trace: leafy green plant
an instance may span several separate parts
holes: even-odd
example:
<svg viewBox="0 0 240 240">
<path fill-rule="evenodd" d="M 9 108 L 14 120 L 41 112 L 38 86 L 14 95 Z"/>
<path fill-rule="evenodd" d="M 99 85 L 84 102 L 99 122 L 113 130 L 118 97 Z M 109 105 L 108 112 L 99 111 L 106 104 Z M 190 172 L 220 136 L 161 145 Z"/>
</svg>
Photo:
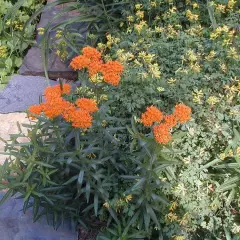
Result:
<svg viewBox="0 0 240 240">
<path fill-rule="evenodd" d="M 42 1 L 17 1 L 16 3 L 12 3 L 8 1 L 1 1 L 0 14 L 1 18 L 0 23 L 0 84 L 6 84 L 9 76 L 16 72 L 21 65 L 23 57 L 29 47 L 34 44 L 34 37 L 35 27 L 36 21 L 24 28 L 25 24 L 30 17 L 36 10 L 42 6 Z"/>
</svg>

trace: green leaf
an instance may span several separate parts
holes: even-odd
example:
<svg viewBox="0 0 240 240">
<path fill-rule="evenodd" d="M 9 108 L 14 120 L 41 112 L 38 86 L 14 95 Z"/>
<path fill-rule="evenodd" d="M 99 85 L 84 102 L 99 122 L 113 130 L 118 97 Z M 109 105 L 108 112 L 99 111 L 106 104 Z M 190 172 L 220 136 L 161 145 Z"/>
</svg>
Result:
<svg viewBox="0 0 240 240">
<path fill-rule="evenodd" d="M 10 196 L 13 192 L 12 188 L 11 190 L 10 188 L 4 195 L 1 199 L 0 201 L 0 205 L 4 203 Z"/>
</svg>

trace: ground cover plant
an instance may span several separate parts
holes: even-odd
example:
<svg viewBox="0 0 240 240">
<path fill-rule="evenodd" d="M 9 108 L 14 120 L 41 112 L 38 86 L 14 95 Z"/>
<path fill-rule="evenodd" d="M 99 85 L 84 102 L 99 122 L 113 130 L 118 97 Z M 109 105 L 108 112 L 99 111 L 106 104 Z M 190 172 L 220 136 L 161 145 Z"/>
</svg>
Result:
<svg viewBox="0 0 240 240">
<path fill-rule="evenodd" d="M 87 46 L 76 52 L 77 56 L 72 58 L 70 66 L 79 73 L 80 86 L 70 92 L 70 86 L 66 85 L 45 89 L 46 101 L 29 109 L 29 116 L 38 120 L 29 127 L 29 143 L 19 144 L 17 138 L 23 134 L 12 136 L 12 142 L 6 144 L 6 149 L 10 154 L 1 171 L 1 177 L 6 182 L 1 188 L 10 188 L 6 196 L 20 192 L 25 199 L 24 210 L 33 205 L 35 221 L 42 215 L 53 216 L 53 222 L 57 227 L 65 216 L 87 228 L 96 229 L 99 233 L 97 239 L 171 239 L 175 240 L 192 239 L 240 239 L 239 204 L 239 164 L 240 150 L 239 107 L 240 73 L 239 66 L 240 36 L 239 32 L 240 16 L 240 2 L 235 0 L 223 1 L 181 1 L 167 0 L 151 1 L 118 1 L 121 6 L 121 23 L 112 21 L 112 26 L 104 37 L 98 38 L 96 31 L 89 28 L 89 36 L 97 41 L 90 42 L 97 48 Z M 101 25 L 108 18 L 102 18 Z M 41 213 L 39 206 L 45 207 Z"/>
<path fill-rule="evenodd" d="M 29 25 L 24 29 L 25 24 L 30 17 L 36 10 L 42 6 L 45 1 L 40 0 L 24 1 L 10 1 L 0 0 L 0 18 L 1 16 L 0 25 L 0 86 L 3 87 L 7 82 L 9 78 L 12 74 L 16 73 L 19 67 L 21 66 L 24 55 L 29 47 L 34 43 L 34 35 L 36 28 L 36 21 Z"/>
</svg>

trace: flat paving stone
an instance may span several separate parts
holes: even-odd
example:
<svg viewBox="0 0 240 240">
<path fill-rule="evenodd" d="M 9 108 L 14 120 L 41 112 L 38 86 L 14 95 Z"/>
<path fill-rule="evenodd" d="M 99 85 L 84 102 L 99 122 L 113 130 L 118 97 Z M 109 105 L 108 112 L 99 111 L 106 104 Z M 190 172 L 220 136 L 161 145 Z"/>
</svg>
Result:
<svg viewBox="0 0 240 240">
<path fill-rule="evenodd" d="M 39 222 L 33 223 L 32 218 L 32 213 L 31 209 L 27 210 L 26 215 L 22 211 L 23 203 L 22 199 L 9 198 L 3 205 L 0 205 L 0 240 L 77 240 L 77 232 L 71 230 L 67 224 L 63 227 L 59 228 L 57 231 L 53 229 L 53 227 L 47 224 L 46 220 L 43 217 Z M 2 191 L 0 194 L 0 199 L 4 194 Z"/>
<path fill-rule="evenodd" d="M 23 63 L 20 69 L 20 74 L 24 75 L 43 76 L 45 75 L 44 71 L 42 55 L 41 48 L 41 43 L 43 35 L 37 33 L 36 39 L 37 45 L 30 48 L 27 54 L 24 59 Z M 49 8 L 41 14 L 40 22 L 38 23 L 37 28 L 43 28 L 50 24 L 52 27 L 56 25 L 72 18 L 80 15 L 80 12 L 78 10 L 65 12 L 64 15 L 62 12 L 65 8 L 72 4 L 71 1 L 70 3 L 60 4 L 56 6 Z M 69 61 L 62 61 L 58 55 L 56 55 L 55 50 L 49 51 L 48 58 L 48 72 L 49 78 L 54 79 L 63 78 L 71 80 L 77 80 L 77 72 L 69 67 Z M 88 23 L 76 22 L 68 25 L 68 32 L 81 34 L 82 38 L 79 36 L 77 40 L 80 47 L 86 40 L 86 38 Z M 57 42 L 58 40 L 56 37 L 56 29 L 50 33 L 51 42 Z M 55 2 L 58 0 L 48 0 L 47 5 Z M 61 17 L 55 17 L 61 13 Z M 72 50 L 68 48 L 69 52 Z"/>
<path fill-rule="evenodd" d="M 13 134 L 18 134 L 19 132 L 18 126 L 17 125 L 17 121 L 20 125 L 25 124 L 29 124 L 30 122 L 28 118 L 26 113 L 10 113 L 6 114 L 0 114 L 0 137 L 5 140 L 10 140 L 10 135 Z M 8 156 L 8 155 L 1 154 L 2 151 L 2 153 L 4 152 L 5 144 L 3 141 L 0 141 L 0 165 L 2 165 Z M 22 138 L 18 138 L 19 143 L 20 142 L 25 142 L 29 140 L 25 138 L 20 137 Z M 27 129 L 23 127 L 21 127 L 22 132 L 25 134 L 27 133 Z"/>
<path fill-rule="evenodd" d="M 47 78 L 36 76 L 28 76 L 14 75 L 5 89 L 1 92 L 0 93 L 0 113 L 4 113 L 19 112 L 25 111 L 30 106 L 35 104 L 39 104 L 39 98 L 43 93 L 44 89 L 48 86 L 46 79 Z M 59 84 L 58 82 L 51 80 L 50 81 L 50 85 L 54 85 Z"/>
</svg>

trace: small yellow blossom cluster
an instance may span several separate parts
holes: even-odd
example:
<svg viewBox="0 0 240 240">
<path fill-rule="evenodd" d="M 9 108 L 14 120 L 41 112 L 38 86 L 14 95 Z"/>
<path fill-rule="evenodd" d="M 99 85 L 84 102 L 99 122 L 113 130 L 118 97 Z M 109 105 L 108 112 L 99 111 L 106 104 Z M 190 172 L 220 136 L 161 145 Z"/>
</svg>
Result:
<svg viewBox="0 0 240 240">
<path fill-rule="evenodd" d="M 125 64 L 130 61 L 131 61 L 135 58 L 134 54 L 133 54 L 130 52 L 125 52 L 125 50 L 123 49 L 118 49 L 116 53 L 119 61 L 124 64 Z"/>
<path fill-rule="evenodd" d="M 11 25 L 14 30 L 18 30 L 22 31 L 23 29 L 23 24 L 21 22 L 14 20 L 16 21 L 12 21 L 8 20 L 7 22 L 6 20 L 6 25 L 10 26 Z"/>
<path fill-rule="evenodd" d="M 187 61 L 189 64 L 190 69 L 194 72 L 200 73 L 199 72 L 201 71 L 201 67 L 199 63 L 198 62 L 199 58 L 200 58 L 199 54 L 195 53 L 194 51 L 190 49 L 191 50 L 188 50 L 185 57 L 184 56 L 184 61 Z"/>
<path fill-rule="evenodd" d="M 207 56 L 204 58 L 208 61 L 212 61 L 215 56 L 216 56 L 216 52 L 213 50 L 211 50 Z"/>
<path fill-rule="evenodd" d="M 220 100 L 218 97 L 214 96 L 210 96 L 209 98 L 208 96 L 207 102 L 210 106 L 214 106 L 221 101 Z"/>
<path fill-rule="evenodd" d="M 226 95 L 225 95 L 228 100 L 230 101 L 234 100 L 232 99 L 234 98 L 240 94 L 240 80 L 236 79 L 238 78 L 236 76 L 233 80 L 232 78 L 233 84 L 225 85 L 224 87 Z"/>
<path fill-rule="evenodd" d="M 225 153 L 225 152 L 220 154 L 219 157 L 221 160 L 224 160 L 229 157 L 233 157 L 234 155 L 233 151 L 231 150 L 229 150 L 229 151 Z M 237 151 L 237 155 L 240 156 L 240 148 L 238 148 Z"/>
<path fill-rule="evenodd" d="M 120 42 L 120 38 L 113 37 L 111 34 L 107 34 L 106 37 L 107 41 L 106 44 L 100 43 L 98 43 L 97 48 L 100 52 L 104 52 L 107 49 L 111 49 L 114 44 L 118 44 Z"/>
<path fill-rule="evenodd" d="M 236 60 L 240 60 L 240 55 L 235 47 L 230 47 L 228 51 L 227 52 L 227 56 L 228 58 Z"/>
<path fill-rule="evenodd" d="M 39 35 L 44 35 L 45 29 L 43 28 L 38 28 L 37 30 Z"/>
<path fill-rule="evenodd" d="M 204 95 L 202 90 L 196 90 L 198 89 L 195 90 L 192 92 L 193 100 L 194 103 L 200 104 L 204 103 L 202 101 Z"/>
<path fill-rule="evenodd" d="M 193 26 L 186 30 L 184 31 L 191 36 L 202 36 L 203 34 L 203 27 L 200 25 L 195 25 L 197 26 Z"/>
<path fill-rule="evenodd" d="M 118 199 L 114 199 L 110 201 L 106 201 L 103 205 L 104 207 L 108 209 L 111 208 L 115 209 L 117 212 L 121 212 L 126 205 L 131 201 L 132 201 L 133 196 L 131 194 L 129 195 L 121 197 L 123 198 Z"/>
<path fill-rule="evenodd" d="M 224 26 L 216 28 L 216 30 L 210 34 L 210 39 L 213 40 L 217 39 L 221 37 L 223 38 L 223 42 L 222 44 L 223 46 L 227 46 L 232 45 L 232 44 L 234 37 L 234 32 L 233 28 L 231 31 L 230 28 L 228 26 L 224 25 Z"/>
<path fill-rule="evenodd" d="M 6 46 L 0 46 L 0 58 L 6 58 L 7 56 L 8 51 L 8 47 Z"/>
<path fill-rule="evenodd" d="M 190 22 L 195 22 L 199 20 L 199 15 L 197 14 L 192 13 L 191 10 L 188 9 L 186 12 L 186 16 Z"/>
<path fill-rule="evenodd" d="M 56 54 L 57 55 L 58 55 L 62 61 L 65 61 L 68 55 L 67 46 L 66 42 L 62 40 L 63 41 L 61 41 L 57 43 L 56 44 L 56 49 L 57 47 Z"/>
<path fill-rule="evenodd" d="M 227 8 L 227 6 L 223 4 L 216 4 L 215 7 L 216 11 L 221 13 L 225 13 Z"/>
<path fill-rule="evenodd" d="M 179 216 L 174 212 L 176 211 L 178 206 L 177 202 L 171 202 L 169 209 L 170 212 L 165 216 L 166 220 L 169 222 L 177 222 L 182 226 L 187 226 L 190 220 L 191 216 L 189 213 L 185 213 L 180 219 Z M 177 238 L 172 238 L 175 239 Z"/>
<path fill-rule="evenodd" d="M 56 33 L 56 38 L 59 39 L 63 36 L 63 31 L 61 30 L 57 30 Z"/>
<path fill-rule="evenodd" d="M 183 236 L 175 236 L 171 239 L 174 240 L 185 240 L 185 237 Z"/>
<path fill-rule="evenodd" d="M 138 22 L 140 23 L 134 24 L 134 28 L 136 32 L 140 35 L 144 29 L 145 30 L 146 30 L 148 26 L 146 21 L 142 20 L 143 21 Z"/>
</svg>

